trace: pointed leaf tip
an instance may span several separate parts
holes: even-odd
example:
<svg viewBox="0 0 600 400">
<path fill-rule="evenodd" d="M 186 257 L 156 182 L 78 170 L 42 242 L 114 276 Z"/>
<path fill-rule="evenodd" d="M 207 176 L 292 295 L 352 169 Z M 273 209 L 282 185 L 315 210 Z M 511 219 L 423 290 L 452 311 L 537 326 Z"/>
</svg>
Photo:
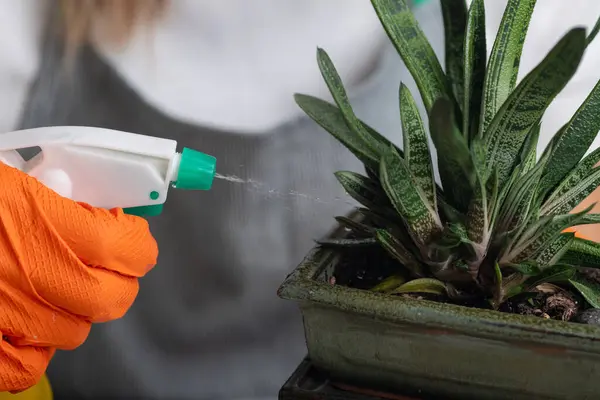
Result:
<svg viewBox="0 0 600 400">
<path fill-rule="evenodd" d="M 372 5 L 388 36 L 417 84 L 426 109 L 430 110 L 434 102 L 438 97 L 451 94 L 450 86 L 439 61 L 434 51 L 405 0 L 371 0 Z"/>
<path fill-rule="evenodd" d="M 389 141 L 366 126 L 355 114 L 351 105 L 346 91 L 341 78 L 328 54 L 322 48 L 317 55 L 319 69 L 336 104 L 348 128 L 360 139 L 365 150 L 374 155 L 376 159 L 392 144 Z"/>
</svg>

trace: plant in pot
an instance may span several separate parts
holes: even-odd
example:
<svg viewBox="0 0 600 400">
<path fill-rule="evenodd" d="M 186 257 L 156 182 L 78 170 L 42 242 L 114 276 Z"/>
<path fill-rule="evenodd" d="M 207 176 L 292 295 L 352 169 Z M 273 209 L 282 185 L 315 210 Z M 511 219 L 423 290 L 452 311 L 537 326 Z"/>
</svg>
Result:
<svg viewBox="0 0 600 400">
<path fill-rule="evenodd" d="M 341 170 L 335 174 L 349 195 L 362 205 L 354 215 L 337 217 L 338 228 L 320 243 L 286 279 L 278 291 L 281 297 L 298 302 L 302 312 L 309 356 L 317 368 L 346 383 L 392 391 L 400 390 L 465 399 L 597 399 L 600 383 L 600 327 L 576 322 L 600 306 L 600 286 L 592 269 L 600 267 L 600 245 L 575 235 L 574 226 L 600 223 L 600 215 L 590 213 L 591 207 L 579 212 L 571 211 L 600 185 L 600 150 L 587 153 L 600 128 L 600 84 L 596 85 L 571 119 L 556 133 L 542 154 L 536 154 L 541 120 L 546 109 L 575 73 L 586 49 L 598 31 L 598 22 L 589 34 L 579 26 L 566 32 L 541 62 L 517 84 L 519 60 L 536 0 L 509 0 L 488 60 L 483 1 L 441 0 L 445 29 L 445 66 L 444 70 L 404 0 L 371 0 L 382 25 L 414 79 L 427 113 L 423 119 L 409 89 L 400 82 L 399 104 L 403 133 L 402 150 L 355 116 L 334 65 L 324 50 L 318 49 L 318 64 L 336 104 L 306 95 L 296 95 L 296 101 L 307 115 L 342 143 L 364 163 L 365 174 Z M 440 182 L 435 182 L 428 134 L 436 148 Z"/>
</svg>

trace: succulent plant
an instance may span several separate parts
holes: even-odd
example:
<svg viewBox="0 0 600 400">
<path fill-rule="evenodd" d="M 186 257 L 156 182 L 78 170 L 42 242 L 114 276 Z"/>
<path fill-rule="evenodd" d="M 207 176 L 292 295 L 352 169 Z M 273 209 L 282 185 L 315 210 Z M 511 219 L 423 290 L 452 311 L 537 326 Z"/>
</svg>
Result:
<svg viewBox="0 0 600 400">
<path fill-rule="evenodd" d="M 324 244 L 341 246 L 380 245 L 398 262 L 398 274 L 385 279 L 374 290 L 396 293 L 417 292 L 444 294 L 453 299 L 474 296 L 486 301 L 494 308 L 516 295 L 535 292 L 543 282 L 576 289 L 592 307 L 600 308 L 600 286 L 580 272 L 586 268 L 600 268 L 600 244 L 576 236 L 570 229 L 575 226 L 600 223 L 600 214 L 590 214 L 591 207 L 581 212 L 571 211 L 600 185 L 600 149 L 587 153 L 600 128 L 600 84 L 596 85 L 569 121 L 560 128 L 540 156 L 536 153 L 542 117 L 546 109 L 575 73 L 587 47 L 598 31 L 598 22 L 588 35 L 584 28 L 576 27 L 568 31 L 537 66 L 518 83 L 519 60 L 536 0 L 509 0 L 488 60 L 486 45 L 484 0 L 473 0 L 468 8 L 464 0 L 441 0 L 445 31 L 445 69 L 440 63 L 405 0 L 372 0 L 372 4 L 387 34 L 415 81 L 426 112 L 426 119 L 421 115 L 411 92 L 402 82 L 399 89 L 399 107 L 403 138 L 402 149 L 359 119 L 354 113 L 341 80 L 330 58 L 322 48 L 317 51 L 318 66 L 336 104 L 306 95 L 296 93 L 295 100 L 306 114 L 345 146 L 364 164 L 365 174 L 341 170 L 335 175 L 346 191 L 362 205 L 363 221 L 337 216 L 338 221 L 354 232 L 354 238 L 328 241 Z M 437 150 L 437 163 L 440 179 L 436 183 L 428 134 Z"/>
</svg>

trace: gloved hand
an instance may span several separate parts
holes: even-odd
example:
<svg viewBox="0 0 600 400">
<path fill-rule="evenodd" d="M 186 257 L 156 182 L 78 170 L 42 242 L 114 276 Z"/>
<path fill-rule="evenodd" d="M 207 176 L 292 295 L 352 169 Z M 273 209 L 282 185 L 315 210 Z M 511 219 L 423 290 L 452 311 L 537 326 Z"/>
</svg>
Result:
<svg viewBox="0 0 600 400">
<path fill-rule="evenodd" d="M 109 321 L 123 316 L 132 304 L 138 292 L 138 280 L 155 265 L 158 253 L 157 246 L 144 219 L 124 214 L 120 209 L 108 210 L 95 208 L 62 197 L 21 171 L 0 163 L 0 335 L 0 391 L 18 392 L 33 386 L 42 376 L 56 349 L 72 350 L 82 344 L 87 337 L 92 323 Z"/>
</svg>

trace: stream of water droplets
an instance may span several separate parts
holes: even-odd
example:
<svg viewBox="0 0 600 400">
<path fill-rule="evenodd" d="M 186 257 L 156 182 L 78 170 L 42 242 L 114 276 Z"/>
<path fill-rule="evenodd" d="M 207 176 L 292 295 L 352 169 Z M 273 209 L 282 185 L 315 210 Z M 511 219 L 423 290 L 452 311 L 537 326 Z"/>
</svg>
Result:
<svg viewBox="0 0 600 400">
<path fill-rule="evenodd" d="M 330 204 L 336 202 L 343 202 L 350 205 L 356 206 L 356 204 L 347 198 L 335 197 L 332 199 L 324 199 L 295 191 L 294 190 L 282 191 L 266 187 L 264 183 L 250 179 L 243 179 L 234 175 L 223 175 L 216 172 L 215 178 L 234 183 L 249 185 L 251 189 L 263 193 L 269 197 L 283 198 L 288 197 L 297 197 L 320 203 Z"/>
</svg>

